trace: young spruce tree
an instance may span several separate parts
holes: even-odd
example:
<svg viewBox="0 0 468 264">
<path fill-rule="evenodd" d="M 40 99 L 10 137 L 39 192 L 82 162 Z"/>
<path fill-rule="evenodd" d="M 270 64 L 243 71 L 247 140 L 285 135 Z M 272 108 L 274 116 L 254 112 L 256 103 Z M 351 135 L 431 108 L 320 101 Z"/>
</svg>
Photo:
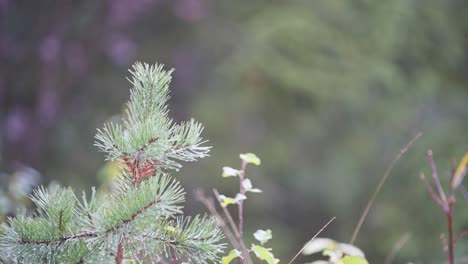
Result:
<svg viewBox="0 0 468 264">
<path fill-rule="evenodd" d="M 181 204 L 184 200 L 184 192 L 178 181 L 163 171 L 173 169 L 178 170 L 181 166 L 180 161 L 193 161 L 206 156 L 210 148 L 205 146 L 200 135 L 203 129 L 202 125 L 193 120 L 180 124 L 175 124 L 168 114 L 167 104 L 172 71 L 165 71 L 162 66 L 136 63 L 131 71 L 133 76 L 130 81 L 133 86 L 125 114 L 121 124 L 109 123 L 97 132 L 95 145 L 101 150 L 107 153 L 107 159 L 121 163 L 121 171 L 117 178 L 116 189 L 112 192 L 97 192 L 93 189 L 89 198 L 84 193 L 81 202 L 70 188 L 58 188 L 51 190 L 40 188 L 32 195 L 32 200 L 37 208 L 30 216 L 22 215 L 10 219 L 2 226 L 0 238 L 0 259 L 6 263 L 122 263 L 131 260 L 135 263 L 208 263 L 218 261 L 218 253 L 223 252 L 222 234 L 216 223 L 211 217 L 199 216 L 193 218 L 181 216 Z"/>
</svg>

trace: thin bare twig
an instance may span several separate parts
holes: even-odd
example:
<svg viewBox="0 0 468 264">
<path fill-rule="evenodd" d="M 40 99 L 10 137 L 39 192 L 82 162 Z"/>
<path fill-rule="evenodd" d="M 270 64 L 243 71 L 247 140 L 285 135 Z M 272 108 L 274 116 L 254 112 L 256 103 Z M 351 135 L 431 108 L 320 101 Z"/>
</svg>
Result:
<svg viewBox="0 0 468 264">
<path fill-rule="evenodd" d="M 436 165 L 433 159 L 432 150 L 428 150 L 427 155 L 428 155 L 428 159 L 430 164 L 432 173 L 432 177 L 439 193 L 439 195 L 441 199 L 444 203 L 447 203 L 447 200 L 446 195 L 441 184 L 440 180 L 438 176 L 437 169 Z"/>
<path fill-rule="evenodd" d="M 443 211 L 445 207 L 445 206 L 438 196 L 437 195 L 432 187 L 429 183 L 427 179 L 423 173 L 421 171 L 420 176 L 421 181 L 424 183 L 424 184 L 427 190 L 430 194 L 433 200 L 440 206 Z"/>
<path fill-rule="evenodd" d="M 288 264 L 290 264 L 300 255 L 307 245 L 309 243 L 314 240 L 332 221 L 336 219 L 336 217 L 333 217 L 313 236 L 311 240 L 310 240 L 306 243 L 305 244 L 297 253 L 290 261 Z"/>
<path fill-rule="evenodd" d="M 227 209 L 226 207 L 222 207 L 224 213 L 226 217 L 227 218 L 232 230 L 233 230 L 235 235 L 236 235 L 237 239 L 241 239 L 242 238 L 237 227 L 237 226 L 234 221 L 231 214 L 230 213 Z M 221 202 L 220 198 L 219 200 L 220 194 L 217 190 L 218 189 L 213 189 L 213 192 L 218 201 Z"/>
<path fill-rule="evenodd" d="M 434 200 L 441 208 L 447 218 L 448 241 L 442 233 L 441 238 L 447 258 L 449 264 L 454 264 L 454 247 L 455 243 L 453 233 L 453 206 L 456 202 L 454 194 L 453 195 L 454 190 L 451 185 L 449 196 L 450 195 L 448 200 L 440 181 L 438 174 L 436 165 L 433 159 L 432 150 L 429 150 L 427 153 L 429 162 L 431 167 L 432 177 L 438 190 L 439 196 L 438 198 L 431 186 L 423 175 L 420 177 Z M 453 173 L 454 169 L 453 168 L 450 177 L 452 181 L 454 175 Z M 453 161 L 453 162 L 455 166 L 455 161 Z"/>
<path fill-rule="evenodd" d="M 233 246 L 235 248 L 239 250 L 243 250 L 242 249 L 231 230 L 229 228 L 226 224 L 224 220 L 221 216 L 216 209 L 215 205 L 214 200 L 210 197 L 205 196 L 203 192 L 201 190 L 197 190 L 195 193 L 195 198 L 199 201 L 207 208 L 210 213 L 217 221 L 219 226 L 223 229 L 224 233 L 229 241 Z"/>
<path fill-rule="evenodd" d="M 454 258 L 454 248 L 453 229 L 453 204 L 451 201 L 448 203 L 449 209 L 447 215 L 446 213 L 447 218 L 448 234 L 449 238 L 448 251 L 448 260 L 449 264 L 453 264 L 455 263 Z"/>
<path fill-rule="evenodd" d="M 237 237 L 243 253 L 244 259 L 250 264 L 254 263 L 253 262 L 253 261 L 250 257 L 248 250 L 238 229 L 237 228 L 235 223 L 231 215 L 227 209 L 226 207 L 222 207 L 224 213 L 229 222 L 232 229 L 236 235 Z M 216 189 L 212 189 L 218 201 L 220 201 L 219 198 L 220 194 L 219 193 Z"/>
<path fill-rule="evenodd" d="M 352 236 L 350 240 L 350 244 L 354 243 L 361 228 L 364 222 L 373 203 L 390 173 L 393 169 L 396 164 L 403 155 L 424 133 L 420 132 L 406 144 L 395 157 L 389 165 L 380 180 L 375 190 L 367 204 L 365 209 L 360 218 L 355 228 Z"/>
<path fill-rule="evenodd" d="M 405 233 L 395 244 L 392 249 L 388 256 L 385 259 L 384 264 L 391 264 L 393 261 L 396 255 L 403 247 L 411 237 L 411 234 L 409 233 Z"/>
</svg>

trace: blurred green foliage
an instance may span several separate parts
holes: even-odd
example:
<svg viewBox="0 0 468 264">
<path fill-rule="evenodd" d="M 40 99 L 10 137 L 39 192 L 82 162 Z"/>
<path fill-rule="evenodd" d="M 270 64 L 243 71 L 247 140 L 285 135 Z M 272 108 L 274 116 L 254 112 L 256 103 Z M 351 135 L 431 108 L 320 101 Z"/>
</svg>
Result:
<svg viewBox="0 0 468 264">
<path fill-rule="evenodd" d="M 0 171 L 0 181 L 2 185 L 0 189 L 0 224 L 6 221 L 8 217 L 16 216 L 17 213 L 31 208 L 32 203 L 29 197 L 32 193 L 34 188 L 36 188 L 39 184 L 42 176 L 35 170 L 29 167 L 19 166 L 13 173 L 9 174 Z"/>
<path fill-rule="evenodd" d="M 64 41 L 82 41 L 90 51 L 87 74 L 74 79 L 57 71 L 52 73 L 61 76 L 54 90 L 60 103 L 53 124 L 41 130 L 34 129 L 39 145 L 12 143 L 3 136 L 2 149 L 3 165 L 14 159 L 31 164 L 49 179 L 56 179 L 80 189 L 97 184 L 96 173 L 104 158 L 91 144 L 95 129 L 113 113 L 119 111 L 128 95 L 129 84 L 120 77 L 131 61 L 116 64 L 105 54 L 102 42 L 91 29 L 102 28 L 101 34 L 113 30 L 132 39 L 136 49 L 132 59 L 163 62 L 176 68 L 171 104 L 172 116 L 183 121 L 192 115 L 205 125 L 205 135 L 213 147 L 211 158 L 184 168 L 181 180 L 185 188 L 222 186 L 219 167 L 230 162 L 237 153 L 252 150 L 264 159 L 262 167 L 251 170 L 265 194 L 250 201 L 246 209 L 246 228 L 272 228 L 277 238 L 271 245 L 280 259 L 289 259 L 332 216 L 338 217 L 323 235 L 344 242 L 348 241 L 365 204 L 388 163 L 405 143 L 420 130 L 425 135 L 399 162 L 375 203 L 357 241 L 357 245 L 365 251 L 370 263 L 379 263 L 403 235 L 411 231 L 411 238 L 398 255 L 396 262 L 439 263 L 444 258 L 438 235 L 445 230 L 445 222 L 418 179 L 419 170 L 429 173 L 425 152 L 432 147 L 441 174 L 448 174 L 452 158 L 460 159 L 467 150 L 468 86 L 468 3 L 463 0 L 392 1 L 340 0 L 246 1 L 179 0 L 175 1 L 158 1 L 130 23 L 120 27 L 104 27 L 99 17 L 110 5 L 89 4 L 73 10 L 68 22 L 76 26 L 65 30 Z M 4 65 L 0 95 L 8 102 L 0 117 L 5 121 L 18 105 L 32 112 L 41 93 L 31 73 L 41 72 L 46 66 L 37 62 L 34 44 L 22 59 L 9 60 Z M 46 29 L 37 27 L 33 19 L 21 15 L 7 28 L 11 32 L 36 38 Z M 459 197 L 455 214 L 455 230 L 467 229 L 468 211 L 466 201 Z M 467 242 L 459 241 L 456 256 L 468 255 Z M 26 5 L 11 9 L 5 20 L 27 9 Z M 189 210 L 204 210 L 196 201 L 188 202 Z M 23 149 L 36 150 L 35 155 L 23 155 Z M 29 25 L 36 34 L 30 35 L 23 25 Z M 49 10 L 41 9 L 40 17 L 47 17 Z M 58 65 L 66 65 L 63 57 Z M 225 192 L 234 191 L 225 185 Z"/>
</svg>

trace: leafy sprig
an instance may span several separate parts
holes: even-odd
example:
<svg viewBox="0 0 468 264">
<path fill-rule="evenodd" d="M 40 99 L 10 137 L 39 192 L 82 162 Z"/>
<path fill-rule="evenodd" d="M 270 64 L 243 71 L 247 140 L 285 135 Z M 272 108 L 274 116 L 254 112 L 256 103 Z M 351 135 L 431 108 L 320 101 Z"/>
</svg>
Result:
<svg viewBox="0 0 468 264">
<path fill-rule="evenodd" d="M 241 169 L 236 169 L 229 167 L 223 167 L 222 173 L 222 177 L 239 177 L 239 192 L 233 198 L 218 193 L 218 191 L 214 190 L 215 195 L 223 211 L 228 223 L 224 219 L 217 211 L 211 198 L 205 196 L 200 192 L 197 193 L 197 197 L 208 209 L 212 215 L 216 217 L 218 223 L 223 229 L 226 235 L 234 248 L 221 260 L 222 264 L 229 264 L 235 259 L 239 258 L 242 263 L 252 264 L 251 252 L 261 261 L 264 261 L 269 264 L 276 264 L 280 261 L 272 254 L 272 249 L 264 247 L 265 243 L 272 238 L 272 234 L 271 230 L 257 230 L 253 235 L 260 243 L 260 245 L 252 244 L 250 248 L 247 248 L 244 242 L 243 231 L 243 209 L 244 202 L 247 198 L 247 193 L 261 193 L 261 189 L 254 188 L 250 179 L 246 177 L 246 170 L 248 163 L 259 166 L 262 160 L 252 153 L 246 153 L 239 156 L 241 160 Z M 238 209 L 238 221 L 237 226 L 227 208 L 231 205 L 237 205 Z"/>
</svg>

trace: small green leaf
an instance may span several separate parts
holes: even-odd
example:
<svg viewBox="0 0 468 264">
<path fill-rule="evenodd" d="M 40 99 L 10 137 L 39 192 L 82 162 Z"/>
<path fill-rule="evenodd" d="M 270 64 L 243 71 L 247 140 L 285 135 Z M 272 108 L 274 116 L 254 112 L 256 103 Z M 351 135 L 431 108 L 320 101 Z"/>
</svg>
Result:
<svg viewBox="0 0 468 264">
<path fill-rule="evenodd" d="M 262 245 L 272 238 L 272 232 L 269 228 L 268 230 L 258 230 L 253 234 L 256 240 L 257 239 Z"/>
<path fill-rule="evenodd" d="M 263 192 L 259 189 L 255 188 L 254 189 L 250 180 L 250 179 L 246 179 L 242 182 L 243 188 L 246 190 L 244 191 L 250 192 L 259 193 Z"/>
<path fill-rule="evenodd" d="M 279 259 L 276 259 L 272 253 L 270 248 L 266 248 L 256 245 L 252 245 L 251 249 L 260 260 L 264 260 L 269 264 L 275 264 L 279 263 Z"/>
<path fill-rule="evenodd" d="M 222 177 L 235 177 L 239 175 L 239 170 L 234 169 L 230 167 L 223 167 L 223 170 Z"/>
<path fill-rule="evenodd" d="M 250 163 L 258 166 L 259 165 L 261 164 L 261 161 L 255 154 L 251 153 L 248 153 L 244 154 L 240 154 L 240 158 L 244 161 L 248 163 Z"/>
<path fill-rule="evenodd" d="M 358 256 L 346 256 L 342 258 L 341 259 L 342 263 L 345 264 L 369 264 L 367 260 L 365 258 Z"/>
<path fill-rule="evenodd" d="M 226 207 L 231 204 L 235 204 L 237 203 L 236 199 L 224 196 L 225 195 L 219 195 L 219 198 L 218 196 L 220 203 L 220 204 L 222 207 Z"/>
<path fill-rule="evenodd" d="M 238 257 L 241 257 L 241 252 L 235 249 L 230 251 L 229 255 L 222 258 L 222 264 L 227 264 L 229 263 L 234 259 Z"/>
</svg>

